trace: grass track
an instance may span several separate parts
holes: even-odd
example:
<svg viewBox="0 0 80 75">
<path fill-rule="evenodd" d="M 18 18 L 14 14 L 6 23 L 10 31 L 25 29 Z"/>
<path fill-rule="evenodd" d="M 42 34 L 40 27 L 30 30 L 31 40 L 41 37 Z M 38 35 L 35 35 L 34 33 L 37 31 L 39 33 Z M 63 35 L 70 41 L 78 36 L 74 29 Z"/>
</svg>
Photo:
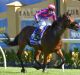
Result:
<svg viewBox="0 0 80 75">
<path fill-rule="evenodd" d="M 2 67 L 0 67 L 0 75 L 80 75 L 80 69 L 65 69 L 63 73 L 62 69 L 48 69 L 48 72 L 44 73 L 43 74 L 42 70 L 37 70 L 33 68 L 26 68 L 27 72 L 26 73 L 22 73 L 20 72 L 21 68 L 15 67 L 7 67 L 7 69 L 5 69 Z"/>
</svg>

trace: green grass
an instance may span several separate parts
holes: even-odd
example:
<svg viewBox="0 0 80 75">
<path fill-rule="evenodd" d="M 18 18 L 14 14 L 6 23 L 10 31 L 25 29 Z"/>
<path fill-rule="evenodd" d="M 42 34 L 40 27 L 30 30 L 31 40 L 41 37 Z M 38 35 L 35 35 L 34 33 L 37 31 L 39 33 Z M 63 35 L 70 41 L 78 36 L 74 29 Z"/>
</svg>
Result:
<svg viewBox="0 0 80 75">
<path fill-rule="evenodd" d="M 22 73 L 20 72 L 21 68 L 15 67 L 11 68 L 13 67 L 7 67 L 7 69 L 5 69 L 2 67 L 0 67 L 0 75 L 80 75 L 80 70 L 78 69 L 65 69 L 63 73 L 62 69 L 48 69 L 46 73 L 43 73 L 42 70 L 37 70 L 33 68 L 26 68 L 27 72 L 26 73 Z"/>
</svg>

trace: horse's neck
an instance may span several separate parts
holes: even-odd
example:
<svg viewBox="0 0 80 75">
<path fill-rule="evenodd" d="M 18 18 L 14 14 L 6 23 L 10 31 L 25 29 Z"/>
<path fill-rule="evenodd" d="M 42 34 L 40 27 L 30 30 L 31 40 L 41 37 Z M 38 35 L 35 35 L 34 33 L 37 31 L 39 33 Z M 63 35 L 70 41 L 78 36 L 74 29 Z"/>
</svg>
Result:
<svg viewBox="0 0 80 75">
<path fill-rule="evenodd" d="M 67 28 L 63 26 L 59 23 L 57 23 L 55 22 L 53 26 L 48 26 L 45 32 L 46 36 L 58 37 L 58 38 L 62 36 L 62 35 L 66 29 Z"/>
<path fill-rule="evenodd" d="M 58 37 L 58 38 L 62 36 L 62 35 L 66 29 L 65 27 L 59 24 L 55 26 L 52 30 L 53 34 L 51 34 L 56 36 L 54 37 Z"/>
</svg>

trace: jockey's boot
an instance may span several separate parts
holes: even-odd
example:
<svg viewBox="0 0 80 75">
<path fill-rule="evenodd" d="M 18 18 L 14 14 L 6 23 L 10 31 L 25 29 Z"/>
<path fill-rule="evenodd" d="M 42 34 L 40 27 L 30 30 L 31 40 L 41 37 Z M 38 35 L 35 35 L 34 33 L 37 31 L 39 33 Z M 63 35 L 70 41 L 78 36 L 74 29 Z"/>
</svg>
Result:
<svg viewBox="0 0 80 75">
<path fill-rule="evenodd" d="M 37 41 L 40 40 L 40 32 L 38 32 L 34 35 L 36 36 L 34 37 Z"/>
<path fill-rule="evenodd" d="M 30 40 L 32 44 L 40 44 L 40 38 L 41 40 L 40 35 L 40 31 L 36 31 L 32 34 L 31 39 L 32 40 Z"/>
</svg>

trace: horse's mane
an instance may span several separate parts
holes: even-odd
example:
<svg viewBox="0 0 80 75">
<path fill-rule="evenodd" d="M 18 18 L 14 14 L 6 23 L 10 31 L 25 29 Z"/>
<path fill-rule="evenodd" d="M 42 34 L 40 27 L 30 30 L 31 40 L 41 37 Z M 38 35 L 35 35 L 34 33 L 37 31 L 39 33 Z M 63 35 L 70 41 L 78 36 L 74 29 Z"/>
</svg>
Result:
<svg viewBox="0 0 80 75">
<path fill-rule="evenodd" d="M 51 29 L 55 28 L 60 25 L 62 21 L 62 17 L 60 16 L 59 16 L 56 21 L 53 22 L 51 26 Z"/>
<path fill-rule="evenodd" d="M 53 22 L 51 28 L 52 26 L 52 29 L 59 26 L 63 26 L 63 24 L 61 23 L 65 22 L 65 24 L 68 22 L 68 18 L 67 17 L 68 15 L 67 14 L 63 14 L 63 15 L 58 16 L 56 21 Z M 66 25 L 64 25 L 64 26 L 65 26 Z"/>
<path fill-rule="evenodd" d="M 62 20 L 62 16 L 59 16 L 56 21 L 53 22 L 51 26 L 48 26 L 45 32 L 45 33 L 49 31 L 54 30 L 61 25 Z"/>
</svg>

